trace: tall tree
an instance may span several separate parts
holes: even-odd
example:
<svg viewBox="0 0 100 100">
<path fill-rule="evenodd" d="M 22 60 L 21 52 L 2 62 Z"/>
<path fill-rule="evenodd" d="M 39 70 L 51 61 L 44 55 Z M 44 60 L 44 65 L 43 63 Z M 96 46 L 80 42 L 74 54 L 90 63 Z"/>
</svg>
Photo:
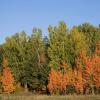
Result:
<svg viewBox="0 0 100 100">
<path fill-rule="evenodd" d="M 26 73 L 24 78 L 26 78 L 22 80 L 25 82 L 26 81 L 31 90 L 34 89 L 37 91 L 42 90 L 44 87 L 46 90 L 47 81 L 48 73 L 49 69 L 47 65 L 48 64 L 47 62 L 47 58 L 45 45 L 42 35 L 42 31 L 40 29 L 36 28 L 34 28 L 33 31 L 32 36 L 31 34 L 28 44 L 27 42 L 26 51 L 26 59 L 27 63 L 26 64 L 26 68 L 25 70 L 27 74 Z"/>
<path fill-rule="evenodd" d="M 86 43 L 84 34 L 80 32 L 78 32 L 78 28 L 77 27 L 73 27 L 70 32 L 70 35 L 68 36 L 69 38 L 68 39 L 67 46 L 68 60 L 68 61 L 71 65 L 73 68 L 75 65 L 75 60 L 76 58 L 79 54 L 81 50 L 81 49 L 85 48 L 83 49 L 87 49 L 87 44 Z"/>
<path fill-rule="evenodd" d="M 89 50 L 88 48 L 89 54 L 89 55 L 93 54 L 95 50 L 97 42 L 100 38 L 100 28 L 98 27 L 96 27 L 88 23 L 84 23 L 84 24 L 78 26 L 78 28 L 79 32 L 83 32 L 86 37 L 85 39 L 87 44 L 88 44 Z"/>
<path fill-rule="evenodd" d="M 67 62 L 67 54 L 66 50 L 67 46 L 66 43 L 67 45 L 66 41 L 67 41 L 68 30 L 65 23 L 64 22 L 60 22 L 58 28 L 56 25 L 54 28 L 51 26 L 50 25 L 48 29 L 49 33 L 49 36 L 48 43 L 49 41 L 48 45 L 49 43 L 48 50 L 48 56 L 50 60 L 49 65 L 49 66 L 53 66 L 55 70 L 56 68 L 57 70 L 60 69 L 60 66 L 62 62 Z"/>
<path fill-rule="evenodd" d="M 24 73 L 24 69 L 25 65 L 24 67 L 25 63 L 25 46 L 28 40 L 28 37 L 27 37 L 25 32 L 20 32 L 22 33 L 17 33 L 14 35 L 10 37 L 8 37 L 6 38 L 6 42 L 3 44 L 4 56 L 8 58 L 9 64 L 9 66 L 12 70 L 14 74 L 16 81 L 17 82 L 21 82 L 22 77 Z"/>
</svg>

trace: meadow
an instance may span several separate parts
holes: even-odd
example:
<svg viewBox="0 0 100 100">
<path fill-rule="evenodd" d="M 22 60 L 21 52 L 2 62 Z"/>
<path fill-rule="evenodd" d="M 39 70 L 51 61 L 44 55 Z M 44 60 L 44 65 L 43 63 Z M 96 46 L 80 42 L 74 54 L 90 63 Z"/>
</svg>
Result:
<svg viewBox="0 0 100 100">
<path fill-rule="evenodd" d="M 8 95 L 0 95 L 0 100 L 100 100 L 100 95 L 72 95 L 60 96 L 56 96 L 55 94 L 55 96 L 41 95 L 31 95 L 33 94 L 29 95 L 27 95 L 23 94 L 25 95 L 15 94 L 10 95 L 12 94 Z"/>
</svg>

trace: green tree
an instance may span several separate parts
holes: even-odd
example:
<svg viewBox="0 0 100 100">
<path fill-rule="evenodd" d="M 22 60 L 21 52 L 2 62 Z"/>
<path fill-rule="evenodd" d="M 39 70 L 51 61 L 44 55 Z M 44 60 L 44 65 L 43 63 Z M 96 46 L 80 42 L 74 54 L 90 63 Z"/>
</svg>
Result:
<svg viewBox="0 0 100 100">
<path fill-rule="evenodd" d="M 27 91 L 27 86 L 32 89 L 37 89 L 45 87 L 46 88 L 48 73 L 49 70 L 47 66 L 47 60 L 46 56 L 47 56 L 45 52 L 46 52 L 46 48 L 44 40 L 42 36 L 42 33 L 40 29 L 34 29 L 32 35 L 30 37 L 26 35 L 26 33 L 25 32 L 17 33 L 14 35 L 10 37 L 6 38 L 6 42 L 3 44 L 4 56 L 8 58 L 9 62 L 9 66 L 10 66 L 15 78 L 17 83 L 21 83 L 26 89 Z"/>
<path fill-rule="evenodd" d="M 82 32 L 78 32 L 78 28 L 77 27 L 73 27 L 70 31 L 70 33 L 68 37 L 67 48 L 68 61 L 71 66 L 74 67 L 75 67 L 75 59 L 79 54 L 81 49 L 83 48 L 87 49 L 88 47 L 85 40 L 86 37 L 85 36 Z"/>
<path fill-rule="evenodd" d="M 68 30 L 65 23 L 64 22 L 61 22 L 60 21 L 59 26 L 54 26 L 56 27 L 49 26 L 48 31 L 49 31 L 48 46 L 48 56 L 50 60 L 49 65 L 49 66 L 53 66 L 54 68 L 54 69 L 58 70 L 56 69 L 60 69 L 60 65 L 64 62 L 67 62 L 67 54 L 66 50 L 67 46 L 66 43 L 67 45 L 67 40 Z"/>
<path fill-rule="evenodd" d="M 30 37 L 28 42 L 26 46 L 26 56 L 25 60 L 26 58 L 25 70 L 25 72 L 26 70 L 25 75 L 23 79 L 23 83 L 27 82 L 28 85 L 31 90 L 34 89 L 37 91 L 38 91 L 44 88 L 46 89 L 47 82 L 48 72 L 49 70 L 47 64 L 47 58 L 44 40 L 42 36 L 42 31 L 40 29 L 34 28 L 33 31 L 32 35 Z"/>
<path fill-rule="evenodd" d="M 83 32 L 86 37 L 86 39 L 85 39 L 87 44 L 88 44 L 89 49 L 88 50 L 90 55 L 94 53 L 96 46 L 97 42 L 100 38 L 100 28 L 98 27 L 96 27 L 88 23 L 84 23 L 84 24 L 78 26 L 78 30 L 79 32 Z"/>
<path fill-rule="evenodd" d="M 16 80 L 16 82 L 21 82 L 23 74 L 24 74 L 24 69 L 25 65 L 24 67 L 25 63 L 25 46 L 28 40 L 28 38 L 25 32 L 20 32 L 22 33 L 17 33 L 14 35 L 10 37 L 8 37 L 6 38 L 6 42 L 3 44 L 4 56 L 8 58 L 9 64 L 9 66 L 14 74 L 14 76 Z"/>
</svg>

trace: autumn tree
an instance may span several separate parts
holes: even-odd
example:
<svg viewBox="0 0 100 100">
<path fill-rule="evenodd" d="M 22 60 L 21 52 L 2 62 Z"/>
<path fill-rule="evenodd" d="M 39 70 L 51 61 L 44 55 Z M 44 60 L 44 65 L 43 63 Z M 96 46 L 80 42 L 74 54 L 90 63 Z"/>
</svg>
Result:
<svg viewBox="0 0 100 100">
<path fill-rule="evenodd" d="M 49 76 L 49 77 L 48 81 L 49 79 L 48 84 L 48 89 L 51 94 L 65 94 L 66 92 L 66 87 L 68 82 L 67 81 L 67 75 L 65 74 L 63 74 L 59 71 L 57 71 L 52 68 L 51 69 Z"/>
<path fill-rule="evenodd" d="M 11 36 L 6 38 L 4 43 L 0 45 L 0 76 L 3 70 L 3 88 L 5 92 L 9 90 L 9 91 L 13 92 L 13 84 L 11 87 L 11 80 L 14 81 L 13 77 L 11 73 L 11 70 L 14 76 L 16 84 L 19 84 L 25 88 L 36 92 L 48 89 L 51 94 L 63 94 L 67 93 L 68 94 L 70 90 L 70 87 L 74 89 L 76 93 L 78 93 L 82 94 L 88 92 L 94 93 L 94 92 L 99 90 L 100 88 L 100 40 L 100 30 L 100 26 L 99 28 L 87 23 L 77 26 L 72 27 L 74 28 L 68 29 L 66 23 L 64 22 L 60 22 L 59 25 L 52 27 L 54 26 L 49 26 L 48 30 L 49 34 L 45 39 L 43 36 L 41 29 L 37 28 L 33 28 L 32 33 L 32 34 L 28 36 L 24 31 L 15 34 Z M 7 61 L 6 59 L 3 60 L 3 65 L 2 62 L 3 57 L 7 57 Z M 9 68 L 8 66 L 7 62 L 8 59 L 9 64 Z M 8 83 L 10 84 L 8 88 Z"/>
<path fill-rule="evenodd" d="M 49 74 L 48 82 L 48 86 L 47 86 L 50 93 L 52 94 L 57 92 L 56 87 L 55 89 L 57 81 L 56 79 L 57 75 L 56 71 L 52 68 L 51 69 L 51 70 Z"/>
<path fill-rule="evenodd" d="M 60 65 L 62 69 L 58 70 L 53 69 L 53 67 L 51 67 L 51 70 L 49 74 L 48 81 L 48 89 L 51 94 L 54 94 L 52 93 L 57 94 L 64 94 L 73 92 L 74 91 L 69 91 L 69 87 L 72 86 L 73 88 L 73 84 L 74 80 L 73 79 L 74 75 L 72 70 L 70 66 L 67 65 L 69 64 L 63 63 L 61 64 L 63 65 Z"/>
<path fill-rule="evenodd" d="M 94 72 L 93 76 L 94 78 L 94 83 L 97 88 L 100 88 L 100 57 L 96 56 L 93 58 L 93 62 L 94 70 L 93 68 Z"/>
<path fill-rule="evenodd" d="M 8 66 L 7 58 L 6 60 L 4 57 L 3 62 L 3 73 L 2 80 L 3 88 L 3 92 L 8 93 L 10 93 L 14 91 L 14 79 L 10 69 Z"/>
<path fill-rule="evenodd" d="M 75 60 L 76 66 L 74 70 L 74 75 L 73 79 L 74 77 L 74 82 L 73 83 L 77 93 L 79 93 L 83 94 L 84 92 L 84 85 L 85 87 L 84 82 L 83 75 L 83 71 L 86 65 L 87 59 L 88 59 L 86 49 L 81 49 L 79 54 L 76 58 Z"/>
<path fill-rule="evenodd" d="M 84 72 L 84 79 L 89 86 L 90 86 L 92 93 L 93 95 L 95 93 L 94 88 L 95 87 L 100 87 L 100 55 L 99 57 L 100 53 L 100 45 L 98 41 L 94 55 L 89 59 L 88 60 L 86 63 L 86 66 Z"/>
<path fill-rule="evenodd" d="M 76 93 L 77 93 L 80 94 L 78 93 L 83 94 L 83 84 L 84 86 L 83 82 L 82 71 L 80 70 L 74 69 L 74 73 L 73 78 L 74 81 L 73 82 L 74 88 L 75 86 Z"/>
<path fill-rule="evenodd" d="M 96 87 L 99 88 L 100 88 L 100 39 L 97 43 L 96 48 L 94 55 L 93 59 L 94 58 L 94 60 L 93 60 L 94 62 L 94 82 Z"/>
</svg>

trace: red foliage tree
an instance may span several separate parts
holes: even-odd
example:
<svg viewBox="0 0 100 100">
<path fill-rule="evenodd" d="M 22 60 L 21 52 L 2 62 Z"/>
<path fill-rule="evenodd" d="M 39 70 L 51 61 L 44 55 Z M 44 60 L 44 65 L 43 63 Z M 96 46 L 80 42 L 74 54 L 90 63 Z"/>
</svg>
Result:
<svg viewBox="0 0 100 100">
<path fill-rule="evenodd" d="M 3 62 L 3 73 L 2 80 L 3 88 L 3 92 L 8 93 L 10 93 L 14 91 L 14 85 L 13 87 L 14 81 L 13 74 L 12 76 L 9 66 L 8 68 L 8 63 L 6 59 L 4 57 Z"/>
</svg>

